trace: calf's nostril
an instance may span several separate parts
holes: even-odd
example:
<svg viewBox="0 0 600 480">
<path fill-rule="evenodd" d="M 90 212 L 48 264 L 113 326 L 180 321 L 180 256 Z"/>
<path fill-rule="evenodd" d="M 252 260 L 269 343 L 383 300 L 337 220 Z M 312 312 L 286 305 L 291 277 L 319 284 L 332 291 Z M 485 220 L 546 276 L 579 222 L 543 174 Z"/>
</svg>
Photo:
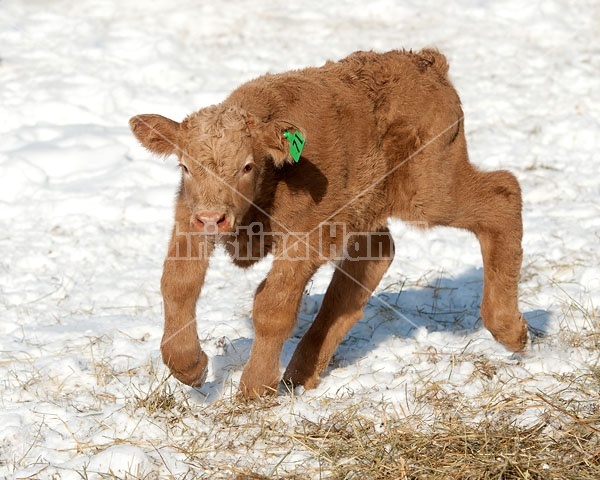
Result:
<svg viewBox="0 0 600 480">
<path fill-rule="evenodd" d="M 205 225 L 210 224 L 220 226 L 224 225 L 226 222 L 226 213 L 222 212 L 203 212 L 196 215 L 196 219 L 200 225 Z"/>
</svg>

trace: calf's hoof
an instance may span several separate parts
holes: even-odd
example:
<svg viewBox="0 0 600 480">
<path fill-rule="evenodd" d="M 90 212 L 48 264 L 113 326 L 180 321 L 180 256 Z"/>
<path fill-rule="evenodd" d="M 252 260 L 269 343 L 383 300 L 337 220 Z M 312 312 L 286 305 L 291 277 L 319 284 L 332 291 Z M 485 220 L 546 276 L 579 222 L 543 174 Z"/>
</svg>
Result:
<svg viewBox="0 0 600 480">
<path fill-rule="evenodd" d="M 260 386 L 249 386 L 241 382 L 238 392 L 238 397 L 243 400 L 254 400 L 270 396 L 273 396 L 277 394 L 276 384 L 271 386 L 264 385 Z"/>
<path fill-rule="evenodd" d="M 512 322 L 508 323 L 509 327 L 500 328 L 492 330 L 491 328 L 489 329 L 496 340 L 504 345 L 507 349 L 516 353 L 521 353 L 526 351 L 529 345 L 527 324 L 523 316 L 520 313 L 518 318 Z"/>
<path fill-rule="evenodd" d="M 265 375 L 265 372 L 258 373 L 249 368 L 245 368 L 240 381 L 239 391 L 238 394 L 245 399 L 255 399 L 269 395 L 273 395 L 277 394 L 277 386 L 279 382 L 279 372 L 273 372 L 269 375 Z"/>
<path fill-rule="evenodd" d="M 305 372 L 300 369 L 296 368 L 291 365 L 289 365 L 284 374 L 283 379 L 282 378 L 283 383 L 293 388 L 299 386 L 303 386 L 305 390 L 310 390 L 316 388 L 320 382 L 320 378 L 318 374 L 314 373 L 309 373 Z"/>
<path fill-rule="evenodd" d="M 201 350 L 195 354 L 186 357 L 179 355 L 174 358 L 163 351 L 163 360 L 171 372 L 173 376 L 181 382 L 194 388 L 200 388 L 206 380 L 208 369 L 207 370 L 208 359 L 207 355 Z"/>
</svg>

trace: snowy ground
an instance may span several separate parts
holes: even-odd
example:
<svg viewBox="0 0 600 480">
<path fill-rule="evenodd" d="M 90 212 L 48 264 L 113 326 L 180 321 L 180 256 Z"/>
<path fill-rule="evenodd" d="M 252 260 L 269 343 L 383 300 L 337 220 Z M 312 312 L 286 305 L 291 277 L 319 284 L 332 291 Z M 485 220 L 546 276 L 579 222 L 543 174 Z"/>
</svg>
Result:
<svg viewBox="0 0 600 480">
<path fill-rule="evenodd" d="M 318 471 L 310 450 L 274 448 L 259 433 L 270 424 L 294 433 L 305 420 L 315 422 L 356 404 L 375 419 L 383 415 L 378 406 L 393 405 L 395 413 L 427 424 L 437 413 L 433 386 L 455 400 L 454 411 L 473 423 L 496 412 L 485 406 L 506 399 L 553 393 L 597 408 L 598 390 L 570 392 L 570 382 L 598 366 L 598 352 L 585 341 L 597 322 L 600 299 L 600 9 L 594 0 L 493 1 L 255 2 L 158 0 L 153 2 L 4 0 L 0 6 L 0 477 L 31 478 L 159 477 L 226 476 L 245 469 L 269 476 Z M 159 113 L 179 120 L 196 108 L 219 102 L 235 86 L 262 73 L 320 64 L 359 49 L 418 48 L 437 45 L 450 59 L 452 78 L 463 99 L 472 161 L 485 169 L 508 168 L 518 176 L 524 190 L 524 258 L 520 304 L 536 335 L 530 356 L 520 361 L 501 348 L 482 327 L 477 313 L 482 283 L 481 261 L 476 240 L 464 232 L 442 229 L 422 233 L 393 223 L 397 257 L 368 306 L 364 317 L 341 346 L 318 389 L 293 396 L 283 394 L 262 416 L 253 436 L 240 426 L 250 418 L 224 410 L 237 386 L 253 337 L 250 318 L 253 290 L 269 269 L 268 260 L 249 271 L 238 270 L 221 254 L 213 263 L 198 308 L 200 338 L 211 360 L 207 383 L 198 393 L 176 384 L 159 360 L 162 309 L 158 286 L 172 215 L 172 202 L 179 175 L 174 162 L 151 157 L 137 145 L 126 123 L 136 113 Z M 303 302 L 297 332 L 283 349 L 284 366 L 316 311 L 332 270 L 326 267 L 312 281 Z M 513 419 L 519 426 L 537 423 L 547 404 L 531 402 Z M 150 407 L 155 392 L 176 404 Z"/>
</svg>

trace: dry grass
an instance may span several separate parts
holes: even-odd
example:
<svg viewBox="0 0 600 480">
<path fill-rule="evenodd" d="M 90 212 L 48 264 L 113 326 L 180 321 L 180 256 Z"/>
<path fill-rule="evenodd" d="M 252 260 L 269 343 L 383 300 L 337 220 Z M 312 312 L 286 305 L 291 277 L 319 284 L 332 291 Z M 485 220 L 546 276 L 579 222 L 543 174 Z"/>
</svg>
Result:
<svg viewBox="0 0 600 480">
<path fill-rule="evenodd" d="M 323 469 L 328 472 L 327 477 L 335 479 L 491 479 L 600 479 L 600 415 L 591 416 L 583 420 L 573 415 L 572 421 L 559 420 L 560 429 L 553 429 L 550 424 L 562 417 L 562 411 L 558 408 L 557 415 L 526 429 L 517 427 L 510 422 L 493 423 L 486 421 L 474 426 L 457 420 L 434 422 L 430 428 L 423 430 L 407 426 L 406 419 L 388 419 L 383 427 L 364 418 L 356 410 L 342 412 L 319 424 L 307 424 L 304 432 L 297 437 L 297 441 L 318 453 Z"/>
<path fill-rule="evenodd" d="M 513 397 L 500 395 L 502 390 L 486 392 L 489 402 L 482 398 L 479 412 L 464 404 L 454 391 L 447 392 L 444 385 L 438 382 L 429 382 L 419 386 L 420 393 L 416 401 L 432 410 L 434 416 L 423 423 L 422 418 L 386 413 L 376 420 L 363 414 L 360 405 L 334 414 L 316 423 L 304 419 L 302 430 L 295 433 L 293 439 L 299 446 L 312 452 L 318 458 L 321 477 L 336 479 L 503 479 L 569 479 L 590 480 L 600 478 L 600 364 L 596 363 L 574 378 L 560 378 L 565 386 L 552 393 L 536 392 Z M 572 301 L 564 315 L 584 315 L 589 327 L 582 331 L 569 333 L 563 340 L 578 348 L 585 348 L 597 352 L 600 346 L 600 325 L 596 310 Z M 474 374 L 491 381 L 498 367 L 482 358 L 471 360 L 475 367 Z M 524 427 L 516 420 L 533 408 L 543 411 L 535 424 Z M 393 411 L 393 405 L 381 405 L 380 412 Z M 482 420 L 474 423 L 477 413 Z"/>
<path fill-rule="evenodd" d="M 293 411 L 294 397 L 276 397 L 253 403 L 238 402 L 234 397 L 224 398 L 198 413 L 198 406 L 182 405 L 183 391 L 173 392 L 165 381 L 137 402 L 151 415 L 167 415 L 169 424 L 179 432 L 176 447 L 199 478 L 278 479 L 312 478 L 343 479 L 475 479 L 479 480 L 540 479 L 562 479 L 597 480 L 600 476 L 600 365 L 590 365 L 589 370 L 568 378 L 556 376 L 558 388 L 554 392 L 524 391 L 518 395 L 503 393 L 503 382 L 494 383 L 499 366 L 482 356 L 464 355 L 462 360 L 474 364 L 473 377 L 491 386 L 474 402 L 467 402 L 444 382 L 424 380 L 415 391 L 413 412 L 398 412 L 395 405 L 383 401 L 377 404 L 361 401 L 350 407 L 342 408 L 331 399 L 322 399 L 323 415 L 310 419 Z M 564 339 L 578 348 L 597 349 L 600 344 L 600 330 L 595 310 L 585 310 L 590 328 Z M 534 424 L 521 421 L 532 409 L 536 411 Z M 424 354 L 435 364 L 438 353 L 427 350 Z M 304 460 L 285 462 L 294 454 L 301 455 Z M 577 305 L 570 309 L 582 314 Z"/>
<path fill-rule="evenodd" d="M 275 397 L 254 403 L 239 402 L 232 398 L 222 399 L 199 412 L 182 407 L 181 398 L 185 392 L 171 390 L 164 381 L 147 396 L 136 401 L 154 418 L 166 415 L 171 431 L 180 434 L 171 436 L 173 443 L 195 473 L 193 478 L 280 479 L 310 478 L 347 479 L 475 479 L 479 480 L 538 479 L 564 479 L 597 480 L 600 476 L 600 402 L 592 399 L 600 391 L 599 372 L 595 370 L 571 382 L 568 400 L 560 392 L 550 395 L 539 393 L 520 398 L 508 397 L 489 404 L 484 410 L 483 421 L 473 422 L 476 411 L 465 408 L 463 420 L 457 409 L 459 403 L 454 393 L 446 393 L 442 386 L 432 383 L 418 400 L 433 410 L 433 416 L 426 419 L 419 415 L 407 415 L 396 411 L 391 403 L 368 404 L 364 402 L 339 410 L 332 399 L 323 404 L 324 411 L 333 412 L 313 421 L 298 414 L 282 415 L 290 409 L 289 400 Z M 535 424 L 523 427 L 516 420 L 532 408 L 544 409 Z M 293 453 L 303 453 L 305 461 L 282 466 L 285 459 Z"/>
<path fill-rule="evenodd" d="M 562 479 L 595 480 L 600 478 L 600 363 L 591 364 L 584 370 L 568 373 L 543 372 L 557 385 L 553 391 L 537 391 L 531 378 L 510 378 L 511 372 L 522 368 L 481 354 L 444 352 L 428 346 L 414 356 L 439 374 L 429 377 L 429 367 L 418 382 L 407 387 L 411 411 L 402 410 L 400 404 L 356 395 L 295 398 L 293 392 L 252 403 L 241 402 L 226 393 L 215 403 L 206 403 L 170 377 L 164 377 L 165 367 L 151 363 L 132 370 L 111 368 L 111 357 L 93 349 L 89 368 L 93 375 L 89 392 L 82 392 L 69 385 L 57 384 L 54 391 L 37 388 L 36 370 L 8 379 L 48 403 L 47 396 L 62 398 L 60 405 L 83 407 L 87 406 L 101 412 L 105 403 L 97 403 L 97 395 L 104 392 L 103 401 L 137 424 L 123 432 L 115 428 L 110 416 L 100 418 L 94 432 L 105 432 L 100 442 L 88 440 L 83 432 L 73 431 L 69 448 L 76 456 L 94 455 L 116 445 L 136 445 L 150 457 L 153 471 L 92 472 L 84 466 L 68 471 L 82 478 L 177 479 L 360 479 L 454 479 L 503 480 Z M 597 311 L 570 300 L 564 304 L 564 323 L 575 317 L 586 319 L 581 330 L 565 328 L 557 338 L 537 341 L 561 341 L 563 346 L 591 352 L 589 358 L 598 358 L 600 327 Z M 477 395 L 463 396 L 442 369 L 458 367 L 462 362 L 473 366 L 468 383 L 479 388 Z M 41 424 L 39 434 L 30 439 L 31 443 L 15 461 L 15 466 L 31 466 L 31 454 L 49 430 Z M 44 466 L 27 478 L 43 478 Z M 145 428 L 154 428 L 152 435 L 146 435 Z M 179 470 L 170 471 L 172 465 L 179 465 Z"/>
</svg>

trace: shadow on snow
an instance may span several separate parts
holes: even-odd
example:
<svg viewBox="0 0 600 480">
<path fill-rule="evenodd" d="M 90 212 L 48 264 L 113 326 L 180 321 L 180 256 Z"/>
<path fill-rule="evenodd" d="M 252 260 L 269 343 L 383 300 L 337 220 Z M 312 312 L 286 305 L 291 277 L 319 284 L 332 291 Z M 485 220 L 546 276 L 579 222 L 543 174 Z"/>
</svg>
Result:
<svg viewBox="0 0 600 480">
<path fill-rule="evenodd" d="M 339 346 L 328 369 L 321 377 L 327 376 L 330 370 L 352 364 L 367 356 L 383 342 L 391 338 L 415 338 L 418 332 L 429 334 L 436 332 L 450 334 L 449 341 L 455 336 L 463 337 L 483 328 L 479 312 L 483 283 L 483 269 L 472 269 L 455 278 L 439 277 L 426 285 L 406 288 L 402 283 L 393 284 L 373 295 L 366 306 L 363 317 L 351 330 Z M 244 337 L 232 340 L 222 355 L 211 357 L 212 369 L 216 378 L 203 386 L 199 392 L 204 401 L 213 401 L 220 397 L 225 381 L 232 371 L 241 371 L 250 354 L 252 339 Z M 289 362 L 298 343 L 313 322 L 325 294 L 304 295 L 298 317 L 298 322 L 291 338 L 285 343 L 281 357 L 283 368 Z M 535 310 L 523 313 L 529 325 L 532 339 L 548 336 L 551 312 L 544 310 Z M 461 349 L 468 345 L 466 339 Z"/>
</svg>

